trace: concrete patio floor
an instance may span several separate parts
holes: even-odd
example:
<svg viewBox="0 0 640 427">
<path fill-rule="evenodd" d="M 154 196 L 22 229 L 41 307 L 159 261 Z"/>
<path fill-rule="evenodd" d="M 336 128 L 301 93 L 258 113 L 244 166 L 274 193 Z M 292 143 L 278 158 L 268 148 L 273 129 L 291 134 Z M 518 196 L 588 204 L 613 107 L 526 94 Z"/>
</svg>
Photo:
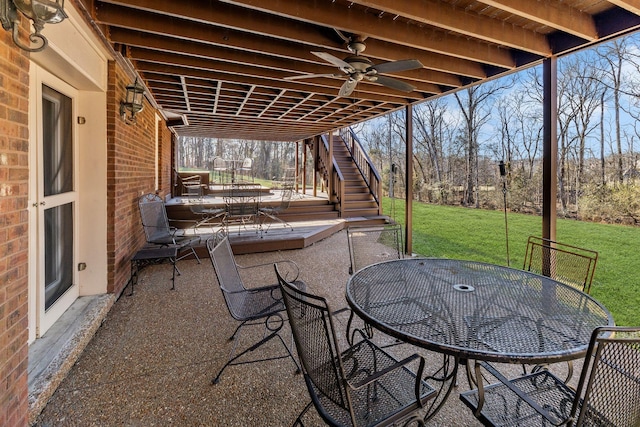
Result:
<svg viewBox="0 0 640 427">
<path fill-rule="evenodd" d="M 143 268 L 134 296 L 127 296 L 129 289 L 116 301 L 93 338 L 38 417 L 34 425 L 46 427 L 63 426 L 289 426 L 309 400 L 302 376 L 296 374 L 292 360 L 286 359 L 230 367 L 225 370 L 219 383 L 212 386 L 211 380 L 226 360 L 232 346 L 228 338 L 238 324 L 228 314 L 210 262 L 206 257 L 200 265 L 194 260 L 179 261 L 182 274 L 176 278 L 176 289 L 171 291 L 171 269 L 169 263 Z M 300 279 L 306 282 L 309 291 L 325 296 L 334 310 L 346 306 L 344 287 L 348 278 L 349 260 L 345 230 L 304 249 L 236 256 L 239 265 L 268 264 L 262 273 L 244 278 L 247 286 L 274 283 L 272 262 L 281 259 L 293 259 L 300 267 Z M 481 425 L 458 399 L 458 393 L 468 388 L 466 380 L 459 371 L 459 386 L 454 388 L 445 405 L 429 424 L 435 426 L 477 426 Z M 312 409 L 304 419 L 307 426 L 324 425 Z M 274 343 L 257 351 L 281 354 L 281 348 Z M 250 341 L 252 333 L 242 332 L 239 348 Z M 427 353 L 418 349 L 401 346 L 404 351 Z M 263 334 L 261 328 L 254 328 L 256 336 Z M 520 367 L 506 366 L 517 374 Z"/>
</svg>

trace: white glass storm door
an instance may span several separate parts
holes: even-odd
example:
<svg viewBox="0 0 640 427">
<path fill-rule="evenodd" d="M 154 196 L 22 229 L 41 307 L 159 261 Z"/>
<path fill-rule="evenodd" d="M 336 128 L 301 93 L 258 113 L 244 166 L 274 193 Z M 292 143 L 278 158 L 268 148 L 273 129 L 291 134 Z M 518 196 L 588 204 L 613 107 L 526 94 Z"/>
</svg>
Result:
<svg viewBox="0 0 640 427">
<path fill-rule="evenodd" d="M 34 292 L 30 294 L 35 296 L 35 317 L 30 317 L 35 323 L 36 338 L 43 335 L 75 300 L 78 296 L 77 274 L 75 270 L 77 198 L 75 189 L 76 165 L 76 155 L 74 133 L 74 90 L 51 76 L 42 72 L 38 76 L 47 76 L 38 81 L 39 101 L 37 108 L 37 158 L 34 178 L 36 186 L 35 191 L 37 196 L 33 203 L 37 210 L 35 217 L 36 243 Z"/>
</svg>

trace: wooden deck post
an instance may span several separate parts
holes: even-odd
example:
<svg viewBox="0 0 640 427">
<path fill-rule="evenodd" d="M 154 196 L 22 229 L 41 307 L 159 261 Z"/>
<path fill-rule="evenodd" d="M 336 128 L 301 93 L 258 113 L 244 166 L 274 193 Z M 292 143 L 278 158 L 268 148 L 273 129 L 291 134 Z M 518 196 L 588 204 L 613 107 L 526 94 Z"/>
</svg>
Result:
<svg viewBox="0 0 640 427">
<path fill-rule="evenodd" d="M 542 237 L 548 239 L 556 241 L 557 195 L 557 154 L 558 150 L 557 141 L 557 57 L 552 57 L 543 61 L 543 178 L 542 232 Z"/>
<path fill-rule="evenodd" d="M 406 160 L 405 183 L 406 192 L 405 199 L 405 254 L 412 254 L 412 212 L 413 190 L 413 122 L 412 105 L 406 106 L 405 134 L 406 148 L 405 152 Z"/>
</svg>

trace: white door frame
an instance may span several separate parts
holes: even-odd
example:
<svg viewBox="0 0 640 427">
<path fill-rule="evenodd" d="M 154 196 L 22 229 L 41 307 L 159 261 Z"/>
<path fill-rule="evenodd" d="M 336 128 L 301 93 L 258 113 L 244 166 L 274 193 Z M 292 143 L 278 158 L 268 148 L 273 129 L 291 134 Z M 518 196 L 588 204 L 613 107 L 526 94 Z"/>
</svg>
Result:
<svg viewBox="0 0 640 427">
<path fill-rule="evenodd" d="M 79 296 L 78 273 L 76 267 L 78 240 L 78 138 L 77 125 L 75 121 L 78 95 L 78 91 L 58 78 L 32 62 L 30 69 L 30 99 L 29 124 L 31 149 L 29 151 L 30 170 L 29 187 L 29 342 L 42 336 Z M 43 163 L 42 152 L 43 143 L 42 108 L 42 88 L 43 84 L 71 98 L 72 104 L 71 124 L 72 128 L 73 163 L 73 184 L 72 191 L 57 195 L 45 197 L 42 182 L 42 167 Z M 45 312 L 44 291 L 44 214 L 46 209 L 71 203 L 73 212 L 73 237 L 72 286 Z"/>
</svg>

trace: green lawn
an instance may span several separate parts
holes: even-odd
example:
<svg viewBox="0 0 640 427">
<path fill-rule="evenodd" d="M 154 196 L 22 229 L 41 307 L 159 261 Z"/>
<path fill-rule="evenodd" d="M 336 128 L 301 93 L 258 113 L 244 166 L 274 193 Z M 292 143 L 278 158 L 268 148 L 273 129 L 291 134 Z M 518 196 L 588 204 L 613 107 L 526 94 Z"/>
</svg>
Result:
<svg viewBox="0 0 640 427">
<path fill-rule="evenodd" d="M 557 223 L 557 241 L 596 250 L 600 254 L 590 295 L 603 303 L 613 314 L 618 325 L 640 325 L 640 246 L 640 228 L 634 227 L 593 223 L 559 219 Z M 433 205 L 414 202 L 413 217 L 413 252 L 425 256 L 467 259 L 507 265 L 504 212 Z M 508 213 L 509 257 L 511 267 L 522 269 L 528 235 L 541 235 L 542 217 L 512 213 Z M 383 200 L 384 213 L 393 216 L 398 222 L 404 222 L 404 201 L 396 199 L 393 204 L 389 198 Z"/>
</svg>

